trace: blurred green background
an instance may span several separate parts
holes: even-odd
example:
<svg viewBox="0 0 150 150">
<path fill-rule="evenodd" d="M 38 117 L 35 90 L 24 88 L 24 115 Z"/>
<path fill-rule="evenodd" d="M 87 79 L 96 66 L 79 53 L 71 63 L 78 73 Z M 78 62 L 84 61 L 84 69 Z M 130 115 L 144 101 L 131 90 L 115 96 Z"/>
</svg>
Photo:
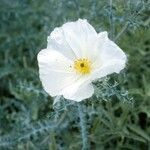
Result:
<svg viewBox="0 0 150 150">
<path fill-rule="evenodd" d="M 95 150 L 107 149 L 114 150 L 150 150 L 150 27 L 150 2 L 147 0 L 0 0 L 0 150 L 10 149 L 15 150 L 53 150 L 57 149 L 64 150 L 80 150 L 82 146 L 82 139 L 79 127 L 79 119 L 76 112 L 76 107 L 72 104 L 63 100 L 57 107 L 53 107 L 53 101 L 51 97 L 46 94 L 42 88 L 38 73 L 37 55 L 40 50 L 46 47 L 47 41 L 47 37 L 54 28 L 59 26 L 68 21 L 74 21 L 80 18 L 85 18 L 94 26 L 97 32 L 104 31 L 109 31 L 109 37 L 117 43 L 125 52 L 128 56 L 128 63 L 124 72 L 119 75 L 111 75 L 111 85 L 104 86 L 100 87 L 100 93 L 97 92 L 98 98 L 92 97 L 91 99 L 84 102 L 86 107 L 85 109 L 86 119 L 90 149 Z M 53 126 L 55 122 L 59 122 L 59 127 L 55 129 Z M 120 84 L 115 86 L 115 81 Z M 106 92 L 106 95 L 101 94 Z"/>
</svg>

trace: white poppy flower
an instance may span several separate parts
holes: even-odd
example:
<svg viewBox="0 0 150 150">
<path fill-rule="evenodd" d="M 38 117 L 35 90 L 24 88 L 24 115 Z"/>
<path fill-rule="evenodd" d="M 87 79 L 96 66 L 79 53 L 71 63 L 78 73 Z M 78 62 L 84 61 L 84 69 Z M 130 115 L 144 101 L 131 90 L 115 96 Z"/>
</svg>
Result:
<svg viewBox="0 0 150 150">
<path fill-rule="evenodd" d="M 78 21 L 65 23 L 62 27 L 55 28 L 52 32 L 48 38 L 47 48 L 40 51 L 38 55 L 39 71 L 40 78 L 42 82 L 44 88 L 47 93 L 53 96 L 63 95 L 64 98 L 76 101 L 80 101 L 87 98 L 91 97 L 94 92 L 94 89 L 92 85 L 92 81 L 96 79 L 101 78 L 110 74 L 114 73 L 118 73 L 125 67 L 126 59 L 127 59 L 125 53 L 112 41 L 108 37 L 107 32 L 103 32 L 97 33 L 93 27 L 85 20 L 79 19 Z"/>
</svg>

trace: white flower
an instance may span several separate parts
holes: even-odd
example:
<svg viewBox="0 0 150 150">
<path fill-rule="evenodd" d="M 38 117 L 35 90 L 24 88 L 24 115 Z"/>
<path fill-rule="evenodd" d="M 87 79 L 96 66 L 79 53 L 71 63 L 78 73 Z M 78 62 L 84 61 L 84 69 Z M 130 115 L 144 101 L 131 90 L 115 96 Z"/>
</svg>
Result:
<svg viewBox="0 0 150 150">
<path fill-rule="evenodd" d="M 94 89 L 92 85 L 92 81 L 96 79 L 101 78 L 110 74 L 114 73 L 119 73 L 125 66 L 126 60 L 126 56 L 124 52 L 112 41 L 108 37 L 107 32 L 103 32 L 97 33 L 93 27 L 85 20 L 79 19 L 78 21 L 65 23 L 62 27 L 56 28 L 52 32 L 48 38 L 47 48 L 40 51 L 38 55 L 39 71 L 40 78 L 42 82 L 44 88 L 46 92 L 53 96 L 63 95 L 64 98 L 76 101 L 80 101 L 87 98 L 91 97 L 94 92 Z"/>
</svg>

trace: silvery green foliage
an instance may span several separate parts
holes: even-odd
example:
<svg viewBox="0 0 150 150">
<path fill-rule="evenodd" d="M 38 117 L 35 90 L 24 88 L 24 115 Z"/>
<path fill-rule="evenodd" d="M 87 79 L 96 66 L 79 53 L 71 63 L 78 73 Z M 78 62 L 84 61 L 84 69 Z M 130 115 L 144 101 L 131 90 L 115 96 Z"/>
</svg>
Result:
<svg viewBox="0 0 150 150">
<path fill-rule="evenodd" d="M 21 150 L 53 150 L 58 149 L 62 150 L 71 149 L 100 149 L 140 149 L 150 149 L 150 125 L 150 103 L 149 99 L 150 95 L 150 87 L 148 83 L 150 82 L 150 68 L 149 59 L 150 55 L 149 26 L 150 25 L 149 12 L 150 4 L 148 0 L 122 0 L 118 1 L 108 0 L 91 0 L 87 1 L 81 0 L 38 0 L 34 1 L 26 0 L 1 0 L 0 5 L 0 98 L 0 150 L 8 149 L 12 150 L 16 149 Z M 47 95 L 43 90 L 38 75 L 38 70 L 36 56 L 39 50 L 46 46 L 46 40 L 47 36 L 56 26 L 60 26 L 67 21 L 76 20 L 80 17 L 88 19 L 91 24 L 96 28 L 97 32 L 105 30 L 109 31 L 110 38 L 119 44 L 126 52 L 129 60 L 126 69 L 119 75 L 114 74 L 106 78 L 104 78 L 93 83 L 95 88 L 95 94 L 88 100 L 78 104 L 72 101 L 66 100 L 60 97 L 60 101 L 53 105 L 53 98 Z"/>
</svg>

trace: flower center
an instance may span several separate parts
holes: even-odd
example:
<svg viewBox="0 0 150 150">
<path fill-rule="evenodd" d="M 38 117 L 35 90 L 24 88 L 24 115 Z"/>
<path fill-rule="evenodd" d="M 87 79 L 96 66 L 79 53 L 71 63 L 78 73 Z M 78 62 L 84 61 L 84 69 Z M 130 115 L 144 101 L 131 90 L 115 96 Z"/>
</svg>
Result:
<svg viewBox="0 0 150 150">
<path fill-rule="evenodd" d="M 78 59 L 74 61 L 74 68 L 78 73 L 83 74 L 89 74 L 91 71 L 91 61 L 90 60 L 85 58 L 80 58 L 82 59 Z"/>
</svg>

